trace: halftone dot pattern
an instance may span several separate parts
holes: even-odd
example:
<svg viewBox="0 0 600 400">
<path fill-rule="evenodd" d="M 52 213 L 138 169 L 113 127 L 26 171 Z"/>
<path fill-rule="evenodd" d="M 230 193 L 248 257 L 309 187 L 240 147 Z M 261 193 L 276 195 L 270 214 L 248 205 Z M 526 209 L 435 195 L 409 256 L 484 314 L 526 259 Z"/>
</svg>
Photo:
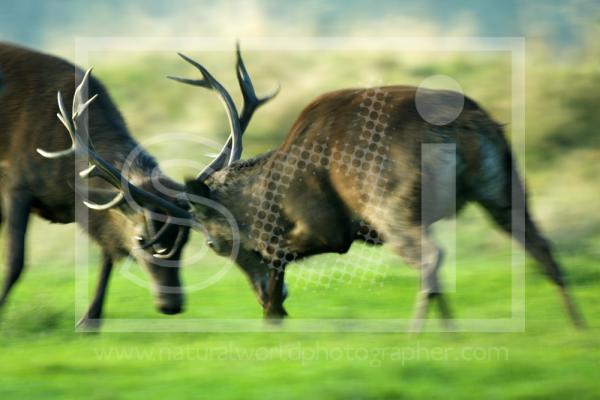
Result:
<svg viewBox="0 0 600 400">
<path fill-rule="evenodd" d="M 287 152 L 281 152 L 275 156 L 269 175 L 265 176 L 263 184 L 267 189 L 263 196 L 255 196 L 251 201 L 249 212 L 252 221 L 251 236 L 258 251 L 269 254 L 271 258 L 268 267 L 280 271 L 284 265 L 296 261 L 298 255 L 288 249 L 283 233 L 280 229 L 281 213 L 280 206 L 287 189 L 297 173 L 315 168 L 334 168 L 339 172 L 358 176 L 358 185 L 354 190 L 359 193 L 362 207 L 370 207 L 373 213 L 378 213 L 385 194 L 387 181 L 383 173 L 386 167 L 388 149 L 384 135 L 390 115 L 386 109 L 386 93 L 375 87 L 364 92 L 362 101 L 358 109 L 358 122 L 361 126 L 361 136 L 358 144 L 335 142 L 332 149 L 325 143 L 305 142 L 300 145 L 292 145 Z M 356 282 L 362 287 L 369 288 L 381 285 L 388 266 L 382 264 L 381 252 L 375 246 L 362 246 L 359 251 L 352 251 L 352 257 L 338 256 L 332 264 L 315 268 L 300 260 L 296 264 L 303 268 L 301 273 L 291 275 L 293 286 L 307 289 L 316 287 L 335 288 L 337 284 L 345 284 Z M 362 240 L 368 244 L 381 244 L 382 240 L 377 231 L 365 222 L 361 222 L 358 234 Z"/>
</svg>

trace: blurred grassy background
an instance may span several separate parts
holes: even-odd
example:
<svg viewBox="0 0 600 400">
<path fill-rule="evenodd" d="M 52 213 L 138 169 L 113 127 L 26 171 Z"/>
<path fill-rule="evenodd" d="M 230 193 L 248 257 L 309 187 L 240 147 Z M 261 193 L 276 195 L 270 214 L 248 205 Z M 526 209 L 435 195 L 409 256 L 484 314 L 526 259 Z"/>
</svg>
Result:
<svg viewBox="0 0 600 400">
<path fill-rule="evenodd" d="M 183 0 L 172 6 L 159 2 L 133 2 L 125 7 L 110 0 L 92 5 L 70 0 L 52 8 L 41 1 L 7 2 L 0 17 L 0 39 L 29 45 L 73 59 L 73 36 L 215 36 L 231 38 L 230 47 L 217 52 L 186 52 L 213 72 L 240 102 L 234 70 L 234 37 L 240 37 L 245 59 L 259 93 L 269 92 L 279 82 L 283 88 L 276 99 L 257 112 L 245 137 L 246 158 L 279 145 L 302 108 L 319 93 L 340 88 L 384 84 L 417 84 L 435 74 L 449 75 L 499 122 L 511 123 L 510 59 L 507 54 L 396 52 L 386 51 L 350 52 L 244 51 L 244 37 L 298 35 L 401 36 L 474 35 L 527 37 L 525 154 L 518 158 L 525 171 L 535 216 L 556 247 L 592 329 L 577 333 L 568 327 L 553 288 L 529 261 L 526 270 L 527 332 L 508 334 L 426 334 L 416 338 L 400 334 L 314 334 L 306 333 L 102 334 L 96 337 L 74 333 L 74 238 L 80 234 L 75 227 L 51 225 L 36 218 L 29 233 L 28 267 L 0 320 L 0 397 L 5 398 L 78 398 L 83 394 L 91 398 L 188 397 L 263 398 L 267 391 L 284 398 L 454 398 L 561 398 L 576 392 L 583 398 L 598 398 L 600 390 L 596 377 L 600 347 L 597 297 L 600 289 L 599 256 L 600 223 L 599 174 L 600 76 L 597 3 L 591 2 L 461 2 L 382 2 L 378 9 L 360 1 L 324 5 L 309 1 L 305 7 L 282 6 L 275 2 L 226 2 L 203 7 Z M 176 179 L 193 174 L 214 149 L 200 143 L 180 140 L 152 141 L 164 134 L 183 132 L 222 143 L 227 121 L 215 94 L 164 79 L 164 75 L 195 76 L 195 71 L 176 56 L 173 52 L 95 52 L 89 56 L 95 75 L 104 82 L 129 124 L 132 132 L 162 163 L 166 171 Z M 288 310 L 294 318 L 408 318 L 417 286 L 417 274 L 386 250 L 354 246 L 347 256 L 325 255 L 290 268 Z M 476 207 L 469 207 L 457 222 L 456 269 L 445 267 L 445 279 L 457 285 L 450 298 L 459 318 L 504 318 L 510 316 L 510 242 L 494 229 Z M 232 266 L 216 284 L 189 293 L 187 313 L 167 318 L 154 312 L 150 291 L 132 282 L 129 275 L 144 278 L 139 266 L 125 263 L 112 280 L 106 312 L 108 318 L 158 318 L 178 321 L 190 318 L 260 318 L 260 310 L 242 274 Z M 205 252 L 200 234 L 193 235 L 182 276 L 188 285 L 200 285 L 231 264 Z M 367 358 L 331 357 L 339 349 L 364 350 Z M 349 267 L 353 280 L 336 280 L 330 276 L 341 267 Z M 417 357 L 396 357 L 379 353 L 384 349 L 399 349 Z M 358 279 L 365 270 L 375 277 L 376 286 L 367 286 Z M 483 354 L 478 360 L 464 356 L 464 349 L 475 348 Z M 453 226 L 444 225 L 437 236 L 442 243 Z M 94 275 L 98 256 L 93 250 L 89 261 Z M 440 359 L 431 356 L 436 348 L 450 354 Z M 299 345 L 305 358 L 290 357 Z M 310 359 L 309 351 L 322 354 Z"/>
</svg>

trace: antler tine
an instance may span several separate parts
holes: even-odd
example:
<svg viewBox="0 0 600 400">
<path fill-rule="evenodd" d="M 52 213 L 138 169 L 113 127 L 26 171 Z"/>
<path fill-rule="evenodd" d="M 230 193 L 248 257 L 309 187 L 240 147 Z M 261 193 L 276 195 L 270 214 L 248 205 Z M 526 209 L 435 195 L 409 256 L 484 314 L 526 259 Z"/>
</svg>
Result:
<svg viewBox="0 0 600 400">
<path fill-rule="evenodd" d="M 215 79 L 206 68 L 197 62 L 181 53 L 177 53 L 180 57 L 200 71 L 203 79 L 197 80 L 168 76 L 168 78 L 179 82 L 202 87 L 216 91 L 225 107 L 228 115 L 230 131 L 230 137 L 232 140 L 231 152 L 229 155 L 229 164 L 241 158 L 242 148 L 242 142 L 241 138 L 243 130 L 241 128 L 239 115 L 236 107 L 230 95 L 220 82 Z M 216 169 L 222 167 L 222 159 L 226 158 L 230 147 L 224 146 L 218 157 L 207 167 L 201 172 L 199 176 L 212 173 Z"/>
<path fill-rule="evenodd" d="M 69 155 L 75 153 L 77 149 L 76 142 L 77 139 L 74 132 L 74 129 L 69 119 L 66 115 L 66 113 L 60 90 L 57 94 L 57 100 L 59 107 L 60 112 L 56 114 L 61 123 L 64 125 L 67 130 L 72 141 L 72 145 L 67 149 L 61 151 L 51 152 L 46 151 L 40 148 L 35 149 L 37 152 L 44 157 L 50 159 L 57 158 Z"/>
<path fill-rule="evenodd" d="M 83 95 L 87 88 L 90 75 L 93 68 L 89 68 L 85 73 L 80 84 L 76 87 L 73 98 L 72 109 L 72 119 L 74 124 L 74 128 L 78 130 L 80 120 L 84 118 L 84 113 L 89 106 L 96 98 L 97 94 L 93 96 L 86 101 L 83 99 Z M 65 108 L 64 110 L 64 103 L 61 108 L 61 113 L 66 117 Z M 81 127 L 85 129 L 85 125 Z"/>
<path fill-rule="evenodd" d="M 96 94 L 86 101 L 83 99 L 84 89 L 87 85 L 91 71 L 91 67 L 85 74 L 81 82 L 76 88 L 73 99 L 71 119 L 68 115 L 60 91 L 57 95 L 59 110 L 57 116 L 69 133 L 72 143 L 70 149 L 54 152 L 48 152 L 38 148 L 37 152 L 45 158 L 55 158 L 67 156 L 71 154 L 79 154 L 87 157 L 90 166 L 79 173 L 81 178 L 98 177 L 106 181 L 119 190 L 118 194 L 108 203 L 100 205 L 84 201 L 85 205 L 96 210 L 105 210 L 115 206 L 123 201 L 125 193 L 129 193 L 134 200 L 143 207 L 155 207 L 164 211 L 170 216 L 187 220 L 191 218 L 188 211 L 134 185 L 124 178 L 118 169 L 97 154 L 87 134 L 86 125 L 82 124 L 85 112 L 91 103 L 97 98 Z"/>
<path fill-rule="evenodd" d="M 245 131 L 255 110 L 276 96 L 280 92 L 281 86 L 279 83 L 277 88 L 270 94 L 261 98 L 257 97 L 254 86 L 241 56 L 240 45 L 238 41 L 236 44 L 236 54 L 237 60 L 236 71 L 238 80 L 243 96 L 243 106 L 240 121 L 242 131 Z"/>
<path fill-rule="evenodd" d="M 169 216 L 165 222 L 157 232 L 154 229 L 151 222 L 152 217 L 152 213 L 146 209 L 145 213 L 146 221 L 146 227 L 149 233 L 152 237 L 140 245 L 140 248 L 143 249 L 153 246 L 155 252 L 155 256 L 163 253 L 169 250 L 169 249 L 159 247 L 155 246 L 159 241 L 161 236 L 166 232 L 172 222 L 172 218 Z"/>
<path fill-rule="evenodd" d="M 257 97 L 253 84 L 241 56 L 239 41 L 236 45 L 236 54 L 237 58 L 236 73 L 243 97 L 243 106 L 240 121 L 240 126 L 243 134 L 246 129 L 253 114 L 257 108 L 273 98 L 279 93 L 281 86 L 279 85 L 271 94 L 261 98 Z M 232 145 L 232 137 L 230 136 L 221 151 L 209 166 L 202 171 L 197 177 L 198 180 L 203 180 L 213 172 L 215 168 L 218 169 L 222 167 L 227 157 L 228 152 Z"/>
<path fill-rule="evenodd" d="M 179 229 L 173 245 L 168 253 L 156 253 L 153 255 L 157 258 L 164 259 L 169 259 L 174 256 L 176 252 L 181 246 L 184 242 L 185 237 L 184 235 L 184 231 L 181 229 Z"/>
<path fill-rule="evenodd" d="M 104 204 L 97 204 L 84 200 L 83 203 L 89 208 L 94 210 L 101 211 L 107 210 L 116 206 L 122 202 L 124 198 L 124 193 L 120 190 L 115 197 L 110 201 Z"/>
<path fill-rule="evenodd" d="M 236 43 L 236 55 L 237 59 L 236 68 L 236 73 L 243 97 L 243 105 L 241 117 L 237 118 L 237 121 L 233 120 L 232 116 L 238 116 L 236 107 L 229 94 L 217 80 L 200 64 L 185 55 L 178 53 L 184 60 L 194 66 L 201 72 L 203 79 L 198 80 L 168 76 L 171 79 L 183 83 L 215 90 L 219 93 L 223 102 L 227 108 L 230 121 L 231 132 L 225 144 L 216 158 L 197 175 L 196 179 L 203 181 L 214 172 L 235 161 L 241 159 L 242 147 L 242 136 L 249 123 L 252 116 L 256 109 L 277 95 L 280 89 L 280 86 L 270 95 L 260 98 L 256 96 L 255 90 L 242 58 L 239 43 Z"/>
</svg>

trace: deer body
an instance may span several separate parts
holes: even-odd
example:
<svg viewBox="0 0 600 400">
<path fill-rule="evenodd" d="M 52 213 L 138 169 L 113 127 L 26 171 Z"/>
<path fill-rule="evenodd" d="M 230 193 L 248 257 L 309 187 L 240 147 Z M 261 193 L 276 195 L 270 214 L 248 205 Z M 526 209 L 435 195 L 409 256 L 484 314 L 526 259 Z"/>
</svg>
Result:
<svg viewBox="0 0 600 400">
<path fill-rule="evenodd" d="M 2 219 L 7 228 L 8 259 L 7 276 L 0 298 L 0 304 L 4 303 L 10 290 L 19 277 L 24 263 L 24 243 L 29 213 L 34 213 L 51 222 L 70 223 L 75 221 L 76 206 L 82 207 L 82 197 L 75 187 L 81 180 L 76 174 L 78 169 L 73 156 L 47 160 L 35 151 L 39 148 L 54 150 L 68 148 L 71 142 L 61 123 L 57 120 L 56 93 L 60 91 L 70 98 L 74 95 L 76 77 L 80 80 L 83 73 L 73 65 L 61 59 L 22 48 L 0 43 L 0 140 Z M 83 226 L 103 250 L 103 266 L 97 295 L 82 322 L 94 321 L 100 318 L 107 281 L 113 262 L 133 253 L 140 243 L 134 237 L 144 235 L 145 219 L 126 206 L 116 210 L 90 211 L 88 221 Z M 117 167 L 122 168 L 128 156 L 138 147 L 138 143 L 132 138 L 120 113 L 99 81 L 91 79 L 89 91 L 100 94 L 99 99 L 89 110 L 89 134 L 98 152 Z M 166 184 L 174 188 L 181 187 L 159 172 L 158 163 L 147 153 L 138 149 L 139 154 L 129 166 L 128 179 L 152 191 L 150 179 L 152 172 L 157 173 Z M 149 257 L 142 257 L 154 281 L 161 287 L 180 288 L 178 268 L 160 267 Z M 178 313 L 182 305 L 182 294 L 165 292 L 158 288 L 157 307 L 166 313 Z M 99 193 L 95 196 L 102 199 L 115 193 L 110 186 L 94 178 L 89 186 Z M 172 259 L 179 259 L 180 248 Z"/>
<path fill-rule="evenodd" d="M 416 109 L 417 87 L 390 86 L 381 88 L 344 90 L 320 96 L 300 114 L 283 143 L 277 150 L 248 161 L 240 161 L 214 174 L 205 181 L 206 187 L 190 184 L 187 190 L 207 196 L 229 208 L 238 223 L 240 233 L 240 248 L 237 262 L 248 274 L 262 300 L 267 317 L 286 316 L 283 304 L 286 294 L 283 278 L 286 264 L 307 256 L 329 252 L 345 253 L 355 239 L 377 244 L 386 243 L 411 266 L 420 268 L 422 275 L 422 289 L 418 296 L 413 329 L 420 330 L 431 298 L 437 298 L 443 316 L 447 322 L 451 317 L 437 275 L 442 262 L 442 251 L 430 239 L 429 226 L 440 219 L 454 216 L 469 200 L 481 204 L 499 228 L 515 237 L 542 266 L 543 270 L 558 287 L 573 321 L 582 325 L 582 320 L 567 292 L 561 269 L 553 257 L 549 246 L 534 224 L 527 209 L 524 189 L 515 167 L 509 146 L 499 125 L 471 99 L 465 98 L 461 114 L 449 124 L 438 125 L 425 121 Z M 197 206 L 197 218 L 207 229 L 211 243 L 217 252 L 225 254 L 230 251 L 231 233 L 219 217 Z M 424 100 L 437 105 L 436 112 L 443 116 L 457 93 L 423 89 Z M 423 144 L 443 145 L 429 153 L 423 153 Z M 522 216 L 513 226 L 511 218 L 513 211 Z M 264 265 L 271 271 L 267 280 Z"/>
</svg>

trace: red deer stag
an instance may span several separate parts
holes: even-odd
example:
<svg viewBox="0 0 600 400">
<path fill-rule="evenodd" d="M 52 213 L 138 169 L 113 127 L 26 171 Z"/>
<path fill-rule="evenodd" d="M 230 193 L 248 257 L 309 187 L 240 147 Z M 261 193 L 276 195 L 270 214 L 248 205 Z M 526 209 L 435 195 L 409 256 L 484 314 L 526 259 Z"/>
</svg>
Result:
<svg viewBox="0 0 600 400">
<path fill-rule="evenodd" d="M 469 201 L 477 202 L 486 210 L 499 228 L 511 235 L 539 262 L 552 282 L 556 283 L 570 319 L 578 327 L 584 323 L 567 289 L 562 269 L 553 256 L 549 245 L 533 222 L 526 204 L 526 194 L 502 128 L 474 101 L 455 92 L 402 86 L 342 90 L 322 95 L 307 106 L 294 123 L 283 144 L 276 150 L 246 161 L 240 161 L 242 136 L 248 120 L 243 112 L 239 118 L 235 105 L 225 90 L 203 66 L 186 57 L 181 56 L 199 70 L 202 76 L 200 80 L 172 78 L 180 82 L 216 90 L 227 105 L 232 132 L 226 148 L 231 148 L 230 162 L 224 168 L 225 154 L 216 160 L 216 173 L 200 173 L 196 180 L 186 182 L 188 194 L 207 198 L 227 208 L 236 220 L 239 231 L 234 234 L 222 214 L 198 202 L 191 202 L 194 219 L 205 228 L 209 245 L 219 254 L 229 255 L 238 240 L 237 262 L 255 281 L 266 316 L 278 318 L 286 315 L 283 303 L 287 293 L 284 283 L 284 271 L 288 263 L 311 255 L 330 252 L 345 253 L 355 239 L 375 243 L 386 243 L 409 264 L 421 268 L 421 290 L 418 294 L 412 329 L 421 330 L 430 299 L 436 298 L 443 318 L 449 325 L 451 316 L 437 276 L 442 262 L 442 252 L 430 239 L 428 226 L 443 218 L 451 217 Z M 462 111 L 450 123 L 438 123 L 454 112 L 457 96 L 463 103 Z M 422 155 L 423 144 L 440 144 L 441 154 Z M 417 98 L 430 115 L 426 121 L 417 110 Z M 269 273 L 268 285 L 265 282 L 265 266 Z M 453 153 L 446 154 L 448 145 Z M 450 210 L 448 204 L 457 205 Z"/>
<path fill-rule="evenodd" d="M 88 221 L 82 225 L 102 249 L 102 263 L 96 295 L 80 323 L 90 327 L 98 326 L 113 262 L 131 254 L 145 264 L 154 283 L 157 309 L 166 314 L 174 314 L 182 311 L 183 299 L 178 267 L 182 249 L 187 240 L 189 227 L 184 224 L 175 224 L 159 216 L 165 214 L 173 218 L 189 220 L 186 200 L 157 191 L 151 177 L 180 194 L 185 188 L 164 175 L 153 157 L 143 150 L 129 133 L 124 120 L 101 83 L 94 79 L 90 79 L 90 90 L 99 95 L 99 100 L 89 107 L 89 138 L 94 144 L 94 151 L 81 151 L 80 144 L 69 148 L 69 140 L 60 123 L 64 124 L 72 135 L 77 128 L 87 143 L 88 125 L 84 120 L 89 103 L 82 103 L 82 87 L 75 91 L 74 81 L 83 79 L 81 71 L 69 62 L 48 55 L 6 44 L 0 44 L 0 99 L 1 215 L 7 231 L 7 274 L 0 296 L 0 306 L 4 305 L 10 292 L 23 271 L 25 252 L 25 239 L 29 217 L 32 212 L 54 223 L 70 223 L 75 221 L 76 207 L 82 201 L 90 208 Z M 122 167 L 134 150 L 138 155 L 129 163 L 127 177 L 110 177 L 117 186 L 127 185 L 127 191 L 137 204 L 124 201 L 124 195 L 97 178 L 90 180 L 90 196 L 83 196 L 78 186 L 81 182 L 75 171 L 81 157 L 93 159 L 97 154 L 109 160 L 88 173 L 92 177 L 105 178 L 106 174 Z M 58 121 L 56 117 L 56 92 L 75 98 L 71 114 L 61 105 Z M 115 196 L 114 199 L 104 204 L 100 203 Z"/>
</svg>

